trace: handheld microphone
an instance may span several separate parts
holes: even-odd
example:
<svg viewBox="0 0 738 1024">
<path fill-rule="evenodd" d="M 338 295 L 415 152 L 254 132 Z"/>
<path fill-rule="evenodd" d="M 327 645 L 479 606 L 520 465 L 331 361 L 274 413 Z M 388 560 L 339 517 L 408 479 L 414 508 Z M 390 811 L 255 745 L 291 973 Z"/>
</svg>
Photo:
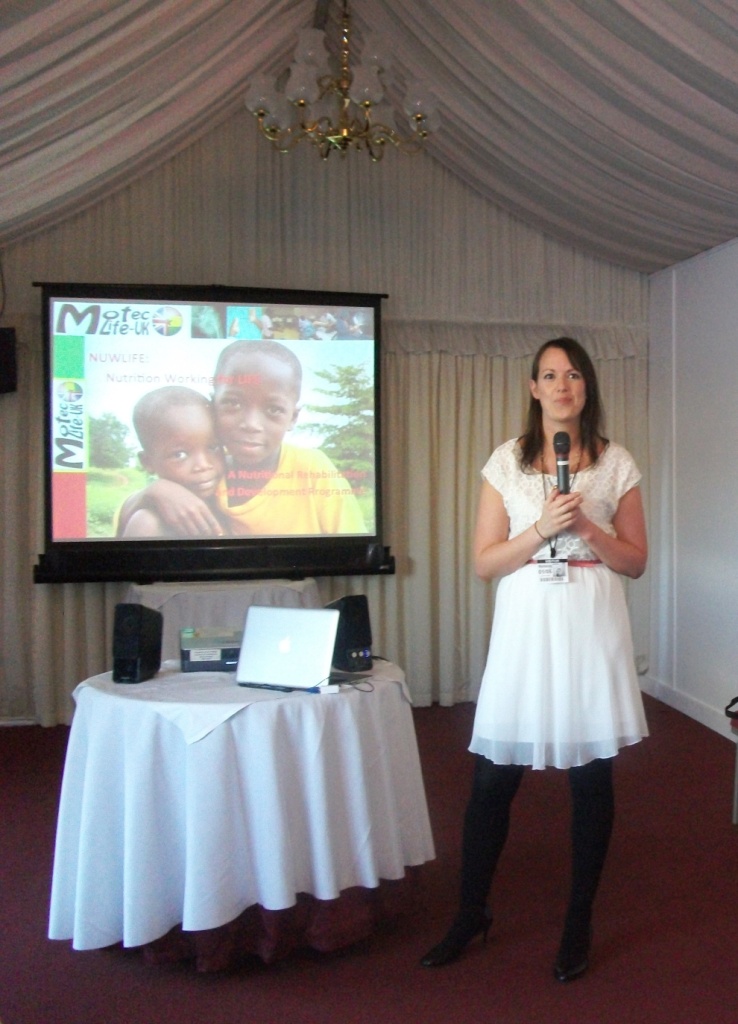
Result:
<svg viewBox="0 0 738 1024">
<path fill-rule="evenodd" d="M 569 466 L 569 458 L 571 443 L 569 433 L 562 431 L 555 434 L 553 440 L 553 446 L 556 457 L 557 473 L 557 486 L 560 493 L 569 495 L 570 489 Z"/>
</svg>

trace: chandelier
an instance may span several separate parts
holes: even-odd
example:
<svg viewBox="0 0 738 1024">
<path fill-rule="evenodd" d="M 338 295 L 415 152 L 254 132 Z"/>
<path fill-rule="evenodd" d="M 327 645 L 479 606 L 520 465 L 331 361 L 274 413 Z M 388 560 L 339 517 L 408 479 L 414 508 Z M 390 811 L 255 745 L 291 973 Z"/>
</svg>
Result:
<svg viewBox="0 0 738 1024">
<path fill-rule="evenodd" d="M 344 156 L 350 149 L 365 150 L 374 162 L 382 158 L 387 144 L 407 152 L 417 151 L 430 133 L 437 130 L 439 123 L 435 98 L 425 85 L 416 81 L 408 85 L 403 106 L 409 129 L 403 134 L 397 129 L 394 110 L 385 99 L 385 89 L 390 84 L 391 56 L 377 35 L 369 34 L 364 41 L 360 62 L 352 68 L 348 0 L 343 0 L 338 71 L 331 72 L 325 33 L 316 27 L 301 30 L 293 60 L 288 72 L 272 84 L 265 75 L 253 80 L 246 95 L 246 106 L 255 115 L 260 132 L 281 152 L 288 152 L 304 139 L 315 145 L 322 159 L 326 160 L 332 151 L 338 151 Z"/>
</svg>

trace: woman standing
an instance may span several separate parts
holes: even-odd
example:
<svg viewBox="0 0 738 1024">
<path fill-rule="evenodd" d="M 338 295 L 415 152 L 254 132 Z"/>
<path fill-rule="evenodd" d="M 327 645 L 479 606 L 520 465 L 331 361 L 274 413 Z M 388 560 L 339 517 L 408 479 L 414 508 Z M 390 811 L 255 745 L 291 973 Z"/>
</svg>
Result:
<svg viewBox="0 0 738 1024">
<path fill-rule="evenodd" d="M 613 819 L 612 759 L 621 747 L 636 743 L 648 733 L 635 671 L 629 621 L 620 574 L 636 578 L 644 572 L 648 553 L 638 469 L 628 451 L 603 437 L 599 390 L 593 364 L 579 343 L 564 336 L 545 343 L 535 356 L 529 384 L 531 393 L 526 434 L 497 448 L 484 467 L 474 545 L 475 572 L 484 580 L 499 579 L 489 654 L 478 700 L 470 749 L 475 755 L 474 779 L 463 827 L 460 909 L 447 935 L 422 958 L 423 966 L 440 966 L 455 960 L 475 935 L 486 936 L 492 920 L 486 902 L 496 864 L 507 837 L 511 805 L 527 766 L 567 768 L 572 800 L 572 878 L 570 898 L 554 973 L 560 981 L 571 981 L 588 969 L 593 903 L 608 848 Z M 569 435 L 571 478 L 570 494 L 558 489 L 554 435 Z"/>
</svg>

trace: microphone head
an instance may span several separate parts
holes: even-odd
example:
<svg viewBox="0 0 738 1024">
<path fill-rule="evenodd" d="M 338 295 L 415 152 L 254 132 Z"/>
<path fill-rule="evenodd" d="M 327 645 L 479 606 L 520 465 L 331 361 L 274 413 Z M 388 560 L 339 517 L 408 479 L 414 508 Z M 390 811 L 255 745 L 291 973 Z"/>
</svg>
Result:
<svg viewBox="0 0 738 1024">
<path fill-rule="evenodd" d="M 553 438 L 553 444 L 554 452 L 558 455 L 569 455 L 571 447 L 571 442 L 570 435 L 564 431 L 556 432 Z"/>
</svg>

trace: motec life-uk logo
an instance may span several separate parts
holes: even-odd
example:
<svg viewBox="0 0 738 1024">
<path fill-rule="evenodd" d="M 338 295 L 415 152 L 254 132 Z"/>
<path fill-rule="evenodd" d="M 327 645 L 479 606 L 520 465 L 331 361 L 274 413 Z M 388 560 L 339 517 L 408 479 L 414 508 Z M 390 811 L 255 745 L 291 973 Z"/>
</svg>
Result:
<svg viewBox="0 0 738 1024">
<path fill-rule="evenodd" d="M 139 304 L 131 303 L 123 304 L 111 302 L 99 303 L 63 301 L 57 304 L 55 319 L 55 334 L 109 337 L 152 337 L 154 333 L 164 337 L 173 337 L 182 330 L 184 319 L 180 310 L 174 306 L 160 306 L 143 303 Z"/>
<path fill-rule="evenodd" d="M 85 447 L 85 423 L 84 390 L 81 384 L 76 380 L 64 380 L 57 383 L 55 389 L 54 418 L 55 432 L 54 451 L 55 449 L 54 464 L 57 469 L 77 471 L 84 469 Z"/>
<path fill-rule="evenodd" d="M 184 320 L 181 310 L 174 306 L 153 303 L 103 302 L 60 300 L 55 303 L 53 314 L 54 334 L 52 386 L 53 420 L 52 456 L 55 472 L 86 472 L 89 446 L 86 400 L 86 379 L 87 363 L 127 363 L 144 359 L 140 352 L 120 351 L 102 341 L 120 339 L 121 344 L 146 339 L 153 340 L 173 337 L 183 330 Z"/>
</svg>

